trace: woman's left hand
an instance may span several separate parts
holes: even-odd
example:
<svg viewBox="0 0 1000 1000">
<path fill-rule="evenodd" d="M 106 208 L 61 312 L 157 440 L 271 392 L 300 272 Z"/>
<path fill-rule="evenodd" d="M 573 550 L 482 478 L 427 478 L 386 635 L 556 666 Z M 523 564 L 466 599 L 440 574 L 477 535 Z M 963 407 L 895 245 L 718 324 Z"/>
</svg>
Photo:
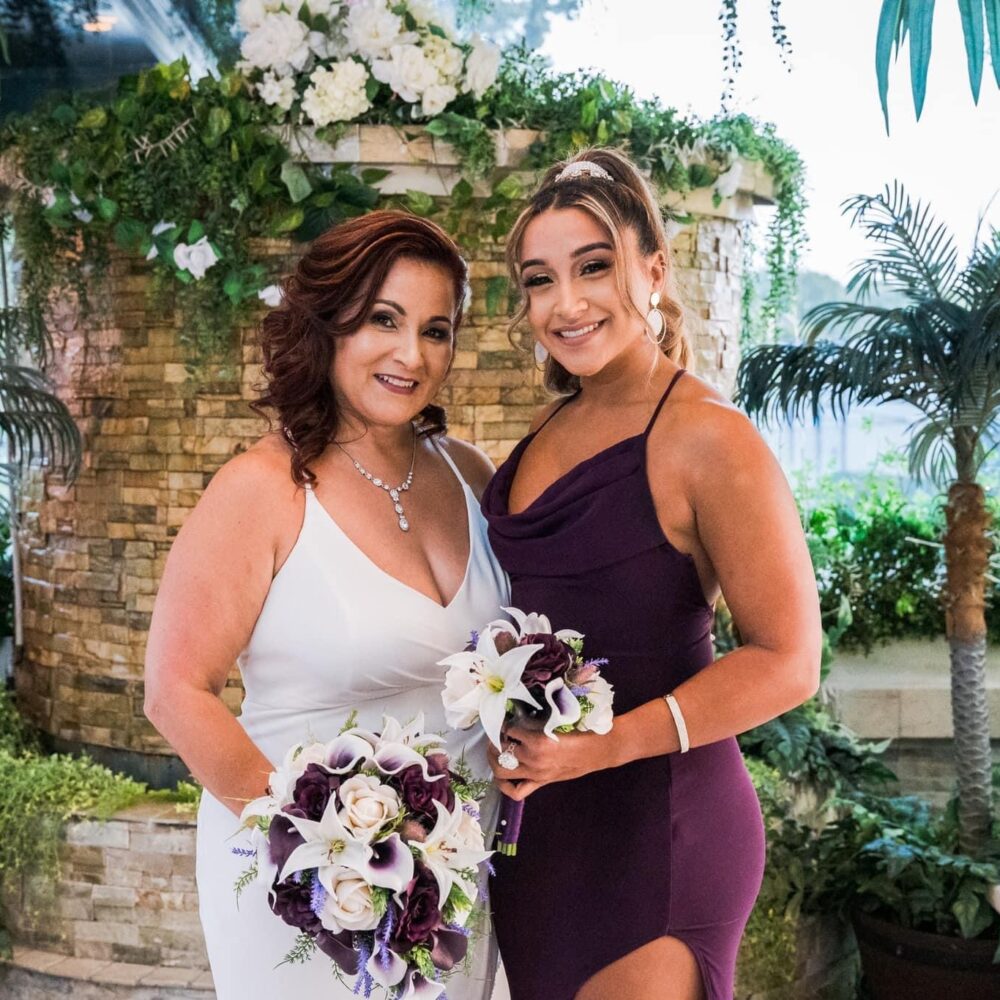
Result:
<svg viewBox="0 0 1000 1000">
<path fill-rule="evenodd" d="M 512 771 L 498 764 L 499 751 L 490 743 L 487 748 L 489 761 L 499 790 L 511 799 L 522 801 L 543 785 L 574 779 L 618 764 L 616 749 L 617 741 L 613 739 L 614 729 L 606 735 L 591 733 L 575 733 L 558 734 L 557 742 L 540 731 L 525 729 L 512 724 L 502 730 L 502 742 L 505 749 L 509 747 L 517 757 L 518 767 Z"/>
</svg>

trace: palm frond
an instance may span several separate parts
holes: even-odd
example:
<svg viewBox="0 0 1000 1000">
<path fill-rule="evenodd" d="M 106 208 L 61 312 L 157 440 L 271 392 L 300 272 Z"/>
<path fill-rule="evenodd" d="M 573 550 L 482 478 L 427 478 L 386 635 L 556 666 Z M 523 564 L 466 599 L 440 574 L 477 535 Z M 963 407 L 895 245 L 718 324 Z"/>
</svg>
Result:
<svg viewBox="0 0 1000 1000">
<path fill-rule="evenodd" d="M 947 297 L 955 276 L 958 257 L 953 238 L 946 226 L 931 215 L 930 207 L 910 198 L 902 184 L 897 181 L 877 195 L 858 195 L 844 201 L 843 214 L 850 214 L 852 226 L 858 226 L 877 246 L 876 252 L 858 264 L 848 284 L 848 291 L 864 300 L 882 289 L 899 291 L 914 299 L 942 298 Z"/>
<path fill-rule="evenodd" d="M 55 395 L 47 379 L 38 370 L 9 364 L 0 364 L 0 435 L 9 447 L 9 463 L 22 469 L 34 463 L 44 461 L 71 481 L 77 474 L 82 453 L 82 441 L 78 428 L 65 404 Z"/>
</svg>

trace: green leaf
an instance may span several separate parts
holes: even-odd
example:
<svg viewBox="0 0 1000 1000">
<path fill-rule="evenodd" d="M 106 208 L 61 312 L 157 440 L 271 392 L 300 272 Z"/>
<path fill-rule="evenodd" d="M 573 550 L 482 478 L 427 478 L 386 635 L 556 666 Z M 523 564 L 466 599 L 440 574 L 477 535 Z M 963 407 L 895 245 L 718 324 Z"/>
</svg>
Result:
<svg viewBox="0 0 1000 1000">
<path fill-rule="evenodd" d="M 876 38 L 876 71 L 879 95 L 887 133 L 889 133 L 889 121 L 887 103 L 889 66 L 896 42 L 902 12 L 903 0 L 883 0 Z"/>
<path fill-rule="evenodd" d="M 935 0 L 908 0 L 908 27 L 909 33 L 911 82 L 916 118 L 920 119 L 926 93 L 926 83 L 932 44 L 932 30 Z"/>
<path fill-rule="evenodd" d="M 304 209 L 299 206 L 292 206 L 277 215 L 271 225 L 271 231 L 277 234 L 289 232 L 298 228 L 302 223 L 305 217 Z"/>
<path fill-rule="evenodd" d="M 186 242 L 190 244 L 195 243 L 202 238 L 205 234 L 204 226 L 200 220 L 193 220 L 189 225 Z"/>
<path fill-rule="evenodd" d="M 99 216 L 106 222 L 112 222 L 117 216 L 119 208 L 118 203 L 111 199 L 104 197 L 99 197 L 97 201 L 97 207 Z"/>
<path fill-rule="evenodd" d="M 74 124 L 77 119 L 77 114 L 74 108 L 67 104 L 61 104 L 54 109 L 52 113 L 53 119 L 62 125 L 68 126 Z"/>
<path fill-rule="evenodd" d="M 89 110 L 79 119 L 79 127 L 88 129 L 97 130 L 103 127 L 107 121 L 107 113 L 104 108 L 97 107 Z"/>
<path fill-rule="evenodd" d="M 133 218 L 120 220 L 113 229 L 113 237 L 116 244 L 124 250 L 135 252 L 140 248 L 147 236 L 147 227 L 145 223 Z"/>
<path fill-rule="evenodd" d="M 717 175 L 707 164 L 693 163 L 688 168 L 688 176 L 690 183 L 693 188 L 707 187 L 715 182 Z"/>
<path fill-rule="evenodd" d="M 963 937 L 967 939 L 974 936 L 978 933 L 977 926 L 981 900 L 970 888 L 963 887 L 951 908 L 958 922 Z"/>
<path fill-rule="evenodd" d="M 613 82 L 604 78 L 600 78 L 597 82 L 597 86 L 599 94 L 602 100 L 609 103 L 613 101 L 617 95 L 616 89 Z"/>
<path fill-rule="evenodd" d="M 429 33 L 443 39 L 447 39 L 447 35 L 443 28 L 433 23 L 427 25 Z"/>
<path fill-rule="evenodd" d="M 508 287 L 508 278 L 504 276 L 493 276 L 488 279 L 486 285 L 486 308 L 488 316 L 492 317 L 496 316 L 500 308 L 501 299 L 506 295 Z"/>
<path fill-rule="evenodd" d="M 209 111 L 207 122 L 202 137 L 207 146 L 215 146 L 230 127 L 232 119 L 229 110 L 223 107 L 214 107 Z"/>
<path fill-rule="evenodd" d="M 993 70 L 996 83 L 1000 88 L 1000 0 L 985 0 L 985 15 Z"/>
<path fill-rule="evenodd" d="M 598 103 L 596 99 L 592 98 L 583 103 L 580 114 L 580 124 L 586 128 L 593 126 L 597 119 L 598 109 Z"/>
<path fill-rule="evenodd" d="M 244 296 L 244 284 L 240 274 L 234 271 L 228 274 L 223 283 L 223 290 L 233 304 L 237 304 Z"/>
<path fill-rule="evenodd" d="M 474 190 L 470 182 L 463 177 L 456 183 L 451 192 L 452 206 L 457 209 L 461 209 L 467 206 L 470 202 L 473 196 Z"/>
<path fill-rule="evenodd" d="M 292 202 L 296 204 L 302 201 L 310 195 L 313 189 L 302 167 L 293 161 L 287 159 L 281 166 L 281 179 L 287 189 Z"/>
<path fill-rule="evenodd" d="M 427 216 L 433 213 L 435 206 L 432 196 L 413 189 L 406 191 L 406 202 L 409 209 L 416 214 L 422 216 Z"/>
<path fill-rule="evenodd" d="M 983 0 L 958 0 L 966 51 L 969 77 L 974 103 L 978 104 L 983 67 L 985 34 L 984 29 Z"/>
<path fill-rule="evenodd" d="M 366 95 L 369 101 L 370 102 L 374 102 L 381 86 L 380 82 L 373 77 L 369 77 L 365 86 Z"/>
<path fill-rule="evenodd" d="M 440 118 L 434 118 L 427 123 L 425 127 L 427 132 L 432 135 L 440 137 L 447 135 L 449 131 L 449 127 L 448 123 Z"/>
<path fill-rule="evenodd" d="M 380 181 L 391 175 L 392 171 L 387 169 L 377 168 L 365 168 L 361 173 L 361 179 L 364 184 L 369 185 L 375 185 Z"/>
<path fill-rule="evenodd" d="M 248 174 L 248 180 L 251 188 L 254 192 L 258 192 L 266 185 L 271 164 L 269 156 L 261 156 L 254 160 L 249 169 Z"/>
<path fill-rule="evenodd" d="M 523 185 L 519 177 L 515 174 L 511 173 L 506 176 L 498 183 L 493 188 L 494 193 L 509 201 L 517 200 L 523 196 Z"/>
</svg>

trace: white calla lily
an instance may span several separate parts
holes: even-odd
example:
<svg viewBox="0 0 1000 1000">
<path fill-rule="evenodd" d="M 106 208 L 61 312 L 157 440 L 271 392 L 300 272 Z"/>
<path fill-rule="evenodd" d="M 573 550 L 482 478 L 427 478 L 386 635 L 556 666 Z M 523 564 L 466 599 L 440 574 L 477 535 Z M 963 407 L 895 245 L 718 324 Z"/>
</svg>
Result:
<svg viewBox="0 0 1000 1000">
<path fill-rule="evenodd" d="M 562 629 L 554 632 L 549 619 L 546 615 L 534 612 L 526 613 L 517 608 L 507 607 L 502 609 L 514 619 L 514 624 L 506 620 L 500 619 L 490 623 L 486 630 L 494 630 L 507 632 L 519 639 L 527 635 L 552 634 L 561 641 L 580 640 L 584 638 L 584 634 L 572 629 Z"/>
<path fill-rule="evenodd" d="M 535 653 L 543 648 L 540 644 L 516 646 L 500 655 L 490 629 L 486 629 L 480 635 L 475 651 L 453 654 L 438 663 L 452 670 L 471 672 L 477 676 L 477 683 L 470 688 L 466 685 L 446 685 L 442 696 L 449 725 L 455 725 L 457 720 L 466 720 L 475 711 L 488 737 L 496 747 L 500 748 L 500 733 L 509 700 L 522 701 L 538 709 L 542 708 L 531 694 L 521 679 L 527 663 Z M 452 700 L 457 693 L 465 690 L 456 700 Z"/>
<path fill-rule="evenodd" d="M 554 678 L 547 683 L 544 690 L 544 696 L 550 710 L 550 715 L 544 726 L 544 734 L 554 740 L 559 740 L 554 730 L 565 725 L 574 725 L 580 720 L 582 712 L 579 701 L 572 693 L 562 678 Z"/>
</svg>

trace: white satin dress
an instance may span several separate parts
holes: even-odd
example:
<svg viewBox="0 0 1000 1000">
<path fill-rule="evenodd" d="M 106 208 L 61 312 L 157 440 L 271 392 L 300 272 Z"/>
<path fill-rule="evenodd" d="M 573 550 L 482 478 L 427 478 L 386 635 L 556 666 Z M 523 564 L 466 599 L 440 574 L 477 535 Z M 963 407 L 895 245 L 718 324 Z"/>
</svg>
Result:
<svg viewBox="0 0 1000 1000">
<path fill-rule="evenodd" d="M 485 524 L 476 498 L 443 448 L 438 449 L 464 488 L 471 546 L 465 576 L 453 600 L 445 607 L 382 571 L 347 537 L 310 490 L 306 490 L 304 518 L 297 541 L 272 583 L 249 643 L 238 661 L 246 691 L 239 722 L 270 762 L 277 764 L 296 741 L 335 737 L 352 710 L 359 710 L 358 725 L 376 730 L 384 713 L 404 723 L 422 711 L 427 731 L 448 734 L 448 749 L 454 758 L 463 754 L 477 777 L 489 777 L 484 737 L 479 730 L 448 733 L 441 698 L 444 671 L 436 662 L 465 646 L 471 630 L 497 618 L 508 601 L 509 585 L 488 544 Z M 270 912 L 264 884 L 257 881 L 241 893 L 238 908 L 233 885 L 248 863 L 232 849 L 250 846 L 233 813 L 206 791 L 198 813 L 197 868 L 200 913 L 218 1000 L 273 1000 L 282 997 L 346 1000 L 354 994 L 334 978 L 330 959 L 318 951 L 307 963 L 279 965 L 299 933 Z M 470 956 L 447 982 L 448 1000 L 490 1000 L 497 963 L 495 938 L 486 932 L 470 948 Z M 495 801 L 483 808 L 483 829 L 490 830 L 495 823 Z M 388 502 L 373 491 L 372 505 Z"/>
</svg>

